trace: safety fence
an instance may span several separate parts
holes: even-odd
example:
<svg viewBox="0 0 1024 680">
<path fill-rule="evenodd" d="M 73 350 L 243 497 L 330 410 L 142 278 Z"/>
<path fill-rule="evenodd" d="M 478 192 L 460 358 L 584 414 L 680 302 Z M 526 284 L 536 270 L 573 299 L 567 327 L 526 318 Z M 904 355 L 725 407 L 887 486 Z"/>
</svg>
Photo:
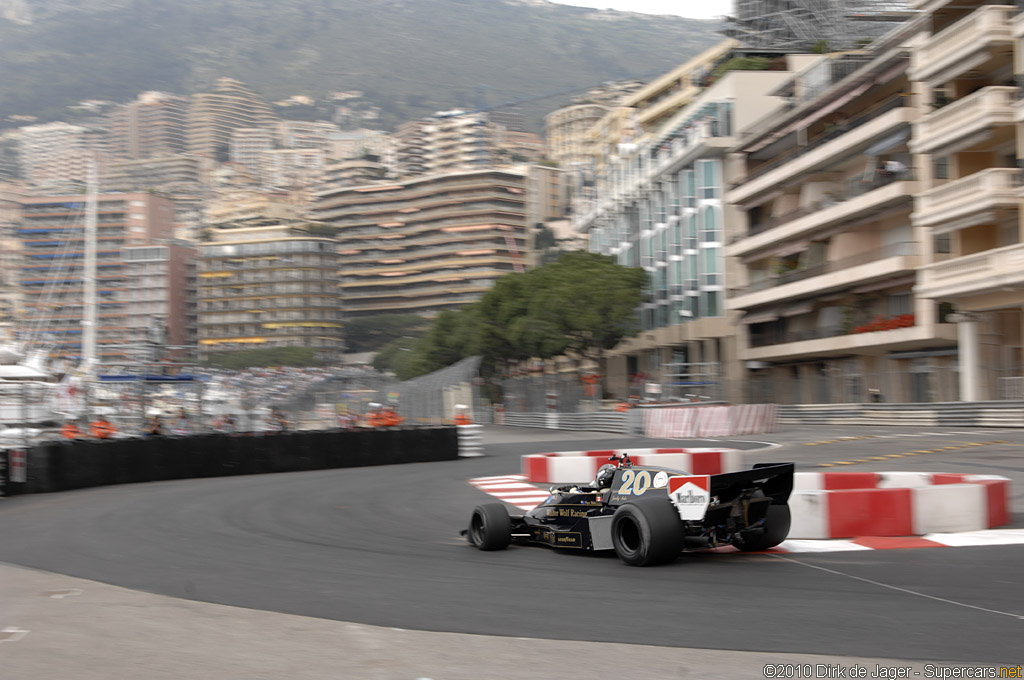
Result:
<svg viewBox="0 0 1024 680">
<path fill-rule="evenodd" d="M 159 437 L 98 441 L 57 442 L 33 446 L 25 451 L 22 478 L 9 466 L 13 451 L 5 451 L 5 492 L 9 494 L 52 492 L 107 485 L 237 475 L 273 473 L 450 460 L 458 458 L 459 444 L 455 427 L 420 427 L 371 430 L 345 430 L 298 432 L 259 436 L 206 435 L 189 437 Z"/>
<path fill-rule="evenodd" d="M 669 438 L 718 437 L 758 434 L 778 431 L 779 407 L 774 404 L 753 404 L 751 405 L 701 406 L 643 409 L 643 424 L 644 434 L 649 437 Z"/>
</svg>

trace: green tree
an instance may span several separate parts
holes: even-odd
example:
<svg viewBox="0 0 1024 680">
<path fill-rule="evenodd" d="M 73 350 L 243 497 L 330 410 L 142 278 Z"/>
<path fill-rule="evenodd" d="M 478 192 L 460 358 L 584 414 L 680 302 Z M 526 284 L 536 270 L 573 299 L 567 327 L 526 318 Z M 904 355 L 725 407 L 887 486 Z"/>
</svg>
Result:
<svg viewBox="0 0 1024 680">
<path fill-rule="evenodd" d="M 637 331 L 635 310 L 642 300 L 648 274 L 641 269 L 618 265 L 613 258 L 581 251 L 564 253 L 558 261 L 530 271 L 502 276 L 481 300 L 457 312 L 441 313 L 423 337 L 414 343 L 393 342 L 382 350 L 374 367 L 391 369 L 402 380 L 437 370 L 468 356 L 482 355 L 484 378 L 492 377 L 506 361 L 522 361 L 533 357 L 547 359 L 569 353 L 600 360 L 604 352 Z"/>
<path fill-rule="evenodd" d="M 378 351 L 390 343 L 404 336 L 415 338 L 421 337 L 430 327 L 430 321 L 416 314 L 389 314 L 353 318 L 345 321 L 347 351 L 355 353 Z"/>
<path fill-rule="evenodd" d="M 211 356 L 203 363 L 208 366 L 235 370 L 252 367 L 283 366 L 308 367 L 323 366 L 324 362 L 316 358 L 316 349 L 303 347 L 279 347 L 218 353 Z"/>
</svg>

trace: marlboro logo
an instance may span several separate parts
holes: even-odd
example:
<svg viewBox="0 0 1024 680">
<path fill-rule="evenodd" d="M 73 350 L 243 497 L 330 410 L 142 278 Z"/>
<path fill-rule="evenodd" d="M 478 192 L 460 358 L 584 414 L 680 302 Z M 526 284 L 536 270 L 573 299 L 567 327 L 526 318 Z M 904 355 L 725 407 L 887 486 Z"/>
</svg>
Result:
<svg viewBox="0 0 1024 680">
<path fill-rule="evenodd" d="M 669 498 L 679 513 L 681 520 L 698 520 L 703 519 L 706 510 L 710 503 L 710 476 L 682 476 L 669 478 L 668 486 Z"/>
</svg>

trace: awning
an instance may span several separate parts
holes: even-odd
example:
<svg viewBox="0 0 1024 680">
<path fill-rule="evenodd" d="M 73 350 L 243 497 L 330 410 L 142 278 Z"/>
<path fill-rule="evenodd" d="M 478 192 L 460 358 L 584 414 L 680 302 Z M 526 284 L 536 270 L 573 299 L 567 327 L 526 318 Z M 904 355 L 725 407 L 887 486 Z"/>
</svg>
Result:
<svg viewBox="0 0 1024 680">
<path fill-rule="evenodd" d="M 868 156 L 877 156 L 885 153 L 903 144 L 910 134 L 910 126 L 906 125 L 894 133 L 884 138 L 867 149 L 864 153 Z"/>
<path fill-rule="evenodd" d="M 779 316 L 776 309 L 772 309 L 759 312 L 745 314 L 741 321 L 745 325 L 771 322 L 777 320 Z"/>
</svg>

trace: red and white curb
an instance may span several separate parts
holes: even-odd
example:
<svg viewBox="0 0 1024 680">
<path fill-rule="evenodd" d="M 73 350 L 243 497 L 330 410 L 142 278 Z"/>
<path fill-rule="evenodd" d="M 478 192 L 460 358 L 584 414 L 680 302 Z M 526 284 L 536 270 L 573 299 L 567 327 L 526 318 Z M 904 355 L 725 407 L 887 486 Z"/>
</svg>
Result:
<svg viewBox="0 0 1024 680">
<path fill-rule="evenodd" d="M 524 482 L 526 476 L 520 475 L 508 475 L 506 476 L 487 477 L 468 480 L 470 484 L 503 501 L 526 511 L 531 510 L 549 497 L 550 493 L 531 484 Z"/>
<path fill-rule="evenodd" d="M 560 484 L 585 482 L 593 479 L 601 466 L 609 463 L 609 457 L 627 453 L 636 465 L 652 465 L 677 469 L 693 474 L 716 474 L 744 469 L 742 452 L 734 449 L 716 448 L 646 448 L 641 449 L 628 449 L 554 452 L 523 455 L 522 460 L 522 473 L 528 481 L 540 483 L 555 483 Z"/>
<path fill-rule="evenodd" d="M 860 551 L 866 550 L 1010 545 L 1024 544 L 1024 529 L 991 529 L 978 531 L 948 532 L 929 533 L 922 536 L 865 536 L 846 540 L 826 539 L 790 539 L 768 552 L 786 553 Z M 531 510 L 548 498 L 549 492 L 526 482 L 524 475 L 506 475 L 471 479 L 470 484 L 490 495 L 525 511 Z M 734 548 L 726 547 L 717 550 L 721 552 L 733 552 Z"/>
<path fill-rule="evenodd" d="M 1010 523 L 1010 479 L 1001 476 L 946 473 L 900 472 L 841 472 L 831 473 L 801 472 L 794 475 L 794 488 L 789 501 L 793 519 L 790 535 L 798 538 L 815 539 L 846 538 L 860 536 L 896 537 L 967 532 L 995 528 Z"/>
</svg>

